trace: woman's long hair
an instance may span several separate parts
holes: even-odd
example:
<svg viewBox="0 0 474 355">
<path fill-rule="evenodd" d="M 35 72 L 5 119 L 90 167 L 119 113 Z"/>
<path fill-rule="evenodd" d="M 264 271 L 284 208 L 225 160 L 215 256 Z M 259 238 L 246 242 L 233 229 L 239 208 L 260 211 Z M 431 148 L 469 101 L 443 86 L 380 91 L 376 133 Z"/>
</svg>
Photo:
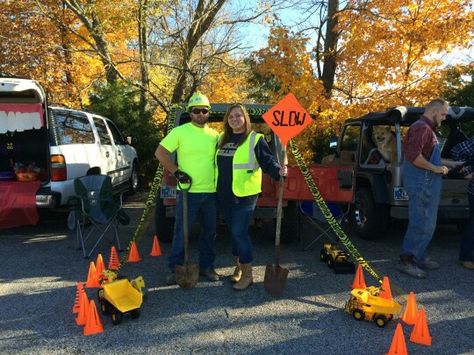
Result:
<svg viewBox="0 0 474 355">
<path fill-rule="evenodd" d="M 224 130 L 220 140 L 218 144 L 218 149 L 222 148 L 227 142 L 230 135 L 233 131 L 228 122 L 228 119 L 231 111 L 235 108 L 240 109 L 244 117 L 244 121 L 245 129 L 243 135 L 241 139 L 238 143 L 238 147 L 242 144 L 250 133 L 252 129 L 249 115 L 245 107 L 241 104 L 231 104 L 228 108 L 224 117 L 224 121 L 223 122 L 224 126 Z"/>
</svg>

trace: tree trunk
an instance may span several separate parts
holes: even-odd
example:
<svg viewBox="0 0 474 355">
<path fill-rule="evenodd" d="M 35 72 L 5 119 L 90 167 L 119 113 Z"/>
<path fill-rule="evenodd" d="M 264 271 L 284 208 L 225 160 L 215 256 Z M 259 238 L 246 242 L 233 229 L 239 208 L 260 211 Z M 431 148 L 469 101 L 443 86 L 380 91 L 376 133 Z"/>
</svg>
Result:
<svg viewBox="0 0 474 355">
<path fill-rule="evenodd" d="M 337 66 L 337 46 L 339 34 L 336 31 L 336 27 L 338 22 L 337 13 L 339 10 L 339 0 L 328 0 L 328 10 L 326 27 L 325 44 L 323 56 L 323 68 L 322 79 L 325 92 L 327 98 L 330 98 L 332 94 Z"/>
<path fill-rule="evenodd" d="M 144 119 L 147 105 L 147 92 L 149 88 L 149 76 L 147 63 L 148 57 L 148 46 L 147 23 L 149 4 L 148 0 L 140 0 L 138 11 L 138 25 L 139 47 L 140 68 L 141 78 L 140 97 L 139 110 L 140 119 Z"/>
<path fill-rule="evenodd" d="M 211 0 L 207 5 L 205 0 L 199 0 L 194 13 L 191 25 L 187 34 L 185 43 L 182 49 L 182 63 L 173 92 L 171 103 L 180 103 L 183 99 L 187 75 L 191 71 L 190 64 L 191 57 L 194 50 L 202 36 L 208 31 L 215 17 L 220 9 L 224 4 L 226 0 L 217 0 L 215 3 Z"/>
</svg>

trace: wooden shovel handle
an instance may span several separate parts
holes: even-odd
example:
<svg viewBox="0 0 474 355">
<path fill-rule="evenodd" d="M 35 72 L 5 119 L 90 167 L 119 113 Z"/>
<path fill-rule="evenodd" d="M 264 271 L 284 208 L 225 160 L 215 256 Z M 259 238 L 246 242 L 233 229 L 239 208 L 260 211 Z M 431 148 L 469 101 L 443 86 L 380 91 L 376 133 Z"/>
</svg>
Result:
<svg viewBox="0 0 474 355">
<path fill-rule="evenodd" d="M 276 266 L 279 266 L 280 252 L 280 238 L 281 230 L 282 208 L 282 201 L 284 184 L 284 180 L 283 176 L 280 176 L 279 184 L 278 199 L 277 210 L 276 225 L 275 248 L 275 254 Z M 282 146 L 281 157 L 281 162 L 284 162 L 286 155 L 286 146 Z"/>
</svg>

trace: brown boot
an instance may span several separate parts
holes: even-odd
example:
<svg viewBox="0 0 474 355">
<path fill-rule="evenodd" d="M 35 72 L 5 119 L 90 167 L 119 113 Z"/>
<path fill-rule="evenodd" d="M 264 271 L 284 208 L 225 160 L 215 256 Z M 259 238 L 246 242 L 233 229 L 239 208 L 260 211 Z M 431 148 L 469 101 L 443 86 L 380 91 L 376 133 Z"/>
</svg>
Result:
<svg viewBox="0 0 474 355">
<path fill-rule="evenodd" d="M 239 281 L 241 277 L 242 273 L 241 265 L 239 262 L 239 257 L 234 257 L 235 270 L 234 270 L 233 274 L 230 279 L 231 279 L 231 281 L 235 283 Z"/>
<path fill-rule="evenodd" d="M 234 290 L 243 290 L 249 287 L 253 282 L 252 269 L 252 265 L 250 264 L 241 264 L 242 274 L 242 275 L 239 281 L 233 286 Z"/>
</svg>

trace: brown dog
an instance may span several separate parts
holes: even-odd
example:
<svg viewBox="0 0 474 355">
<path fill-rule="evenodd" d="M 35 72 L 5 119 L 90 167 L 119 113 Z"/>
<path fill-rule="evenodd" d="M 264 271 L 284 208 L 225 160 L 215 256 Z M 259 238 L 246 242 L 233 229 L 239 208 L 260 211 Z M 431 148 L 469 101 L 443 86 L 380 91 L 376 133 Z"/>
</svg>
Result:
<svg viewBox="0 0 474 355">
<path fill-rule="evenodd" d="M 378 125 L 380 126 L 373 126 L 372 138 L 378 149 L 384 158 L 387 162 L 391 162 L 396 161 L 397 156 L 396 151 L 396 144 L 395 135 L 390 126 L 384 126 Z"/>
</svg>

